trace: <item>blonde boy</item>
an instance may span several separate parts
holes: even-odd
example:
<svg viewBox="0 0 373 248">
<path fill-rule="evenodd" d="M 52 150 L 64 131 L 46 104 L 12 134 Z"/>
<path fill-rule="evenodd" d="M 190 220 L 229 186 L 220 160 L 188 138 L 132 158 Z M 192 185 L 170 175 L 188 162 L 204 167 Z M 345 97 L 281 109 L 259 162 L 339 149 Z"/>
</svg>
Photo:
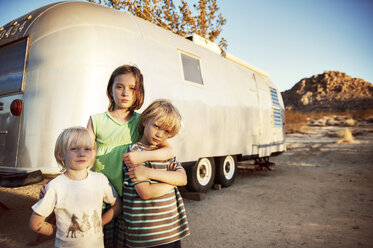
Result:
<svg viewBox="0 0 373 248">
<path fill-rule="evenodd" d="M 32 206 L 33 213 L 30 219 L 30 228 L 37 233 L 49 236 L 56 233 L 55 247 L 104 247 L 103 240 L 102 226 L 108 222 L 121 211 L 121 204 L 114 189 L 103 174 L 89 171 L 93 164 L 95 157 L 95 142 L 90 132 L 85 127 L 74 127 L 64 130 L 58 137 L 55 148 L 55 157 L 57 162 L 65 171 L 47 184 L 45 196 Z M 53 211 L 56 216 L 56 226 L 45 221 L 46 217 L 50 215 Z M 103 202 L 111 204 L 112 208 L 101 217 L 102 206 Z"/>
<path fill-rule="evenodd" d="M 190 234 L 184 206 L 182 198 L 176 186 L 181 186 L 187 183 L 186 173 L 182 166 L 174 159 L 166 161 L 148 161 L 138 166 L 132 167 L 128 167 L 124 164 L 123 214 L 125 218 L 126 234 L 126 243 L 127 247 L 181 247 L 181 239 Z M 155 101 L 147 108 L 142 113 L 140 117 L 140 130 L 143 135 L 140 141 L 130 146 L 128 151 L 139 150 L 141 151 L 157 149 L 165 144 L 168 138 L 174 137 L 178 132 L 180 128 L 181 117 L 177 109 L 167 100 L 161 99 Z"/>
</svg>

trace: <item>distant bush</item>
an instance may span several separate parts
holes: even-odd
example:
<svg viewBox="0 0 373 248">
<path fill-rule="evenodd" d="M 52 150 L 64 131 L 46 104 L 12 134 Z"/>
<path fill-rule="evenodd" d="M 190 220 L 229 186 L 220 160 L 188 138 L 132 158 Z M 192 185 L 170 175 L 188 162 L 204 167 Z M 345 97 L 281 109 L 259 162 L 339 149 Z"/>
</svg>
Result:
<svg viewBox="0 0 373 248">
<path fill-rule="evenodd" d="M 348 128 L 343 129 L 345 130 L 340 130 L 340 132 L 338 134 L 339 138 L 340 137 L 342 138 L 335 143 L 339 144 L 348 143 L 353 143 L 354 140 L 353 135 L 350 129 Z"/>
<path fill-rule="evenodd" d="M 347 121 L 360 120 L 371 122 L 373 122 L 373 108 L 368 110 L 360 110 L 352 112 L 311 112 L 307 113 L 297 112 L 289 110 L 285 110 L 285 117 L 286 133 L 301 133 L 307 130 L 310 123 L 315 122 L 315 120 L 321 120 L 325 117 L 335 116 L 332 118 L 341 123 L 345 126 L 355 126 L 353 125 L 348 125 Z M 346 120 L 346 117 L 351 118 L 351 120 Z M 330 125 L 330 123 L 327 124 Z"/>
<path fill-rule="evenodd" d="M 304 132 L 308 128 L 307 123 L 307 115 L 300 112 L 294 112 L 289 110 L 285 110 L 285 132 L 288 133 L 300 133 Z"/>
<path fill-rule="evenodd" d="M 368 109 L 370 110 L 359 110 L 353 113 L 352 116 L 354 119 L 361 120 L 369 120 L 373 118 L 373 109 Z"/>
<path fill-rule="evenodd" d="M 356 120 L 368 120 L 373 118 L 373 109 L 369 109 L 367 110 L 360 110 L 352 112 L 308 112 L 310 113 L 294 112 L 289 110 L 285 110 L 285 120 L 286 124 L 302 123 L 306 123 L 310 119 L 318 119 L 322 118 L 326 116 L 341 116 L 348 117 L 352 118 Z"/>
<path fill-rule="evenodd" d="M 307 118 L 306 114 L 304 114 L 300 112 L 295 112 L 287 110 L 285 110 L 285 123 L 288 124 L 306 123 L 307 123 Z"/>
</svg>

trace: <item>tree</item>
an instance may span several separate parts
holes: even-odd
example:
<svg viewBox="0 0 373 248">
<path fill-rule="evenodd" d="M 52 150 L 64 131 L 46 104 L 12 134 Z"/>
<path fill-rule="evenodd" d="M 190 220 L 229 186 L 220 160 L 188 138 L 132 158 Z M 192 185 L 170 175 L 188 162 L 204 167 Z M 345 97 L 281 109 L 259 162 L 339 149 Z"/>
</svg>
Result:
<svg viewBox="0 0 373 248">
<path fill-rule="evenodd" d="M 194 9 L 192 12 L 186 0 L 181 0 L 181 4 L 177 7 L 174 5 L 173 0 L 87 0 L 90 2 L 101 4 L 111 7 L 118 10 L 126 10 L 134 15 L 153 23 L 181 36 L 189 36 L 195 33 L 213 42 L 218 38 L 222 31 L 222 26 L 226 24 L 226 20 L 219 11 L 216 0 L 198 0 L 198 3 L 193 5 Z M 227 41 L 222 37 L 219 42 L 219 45 L 223 52 L 223 54 L 227 47 Z"/>
</svg>

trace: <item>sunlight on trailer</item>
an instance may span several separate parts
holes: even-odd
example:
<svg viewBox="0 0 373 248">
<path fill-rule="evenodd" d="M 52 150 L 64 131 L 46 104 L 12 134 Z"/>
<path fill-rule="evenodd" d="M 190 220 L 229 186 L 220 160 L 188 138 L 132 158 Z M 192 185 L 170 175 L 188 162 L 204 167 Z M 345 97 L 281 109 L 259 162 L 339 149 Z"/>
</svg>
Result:
<svg viewBox="0 0 373 248">
<path fill-rule="evenodd" d="M 108 80 L 112 71 L 120 65 L 133 64 L 140 68 L 144 76 L 145 92 L 145 102 L 140 112 L 153 100 L 159 98 L 170 99 L 179 110 L 183 119 L 183 127 L 180 133 L 169 141 L 176 152 L 177 158 L 188 171 L 188 190 L 204 192 L 215 182 L 229 187 L 235 179 L 238 161 L 263 158 L 267 162 L 269 157 L 285 151 L 284 116 L 284 105 L 277 87 L 271 82 L 267 73 L 229 54 L 222 56 L 217 45 L 197 35 L 187 38 L 179 36 L 125 12 L 86 2 L 60 2 L 43 7 L 26 14 L 3 26 L 0 31 L 0 169 L 30 171 L 41 169 L 42 173 L 51 174 L 58 173 L 59 169 L 53 155 L 54 145 L 58 134 L 65 128 L 76 125 L 85 126 L 90 115 L 106 111 L 109 103 L 105 94 Z"/>
</svg>

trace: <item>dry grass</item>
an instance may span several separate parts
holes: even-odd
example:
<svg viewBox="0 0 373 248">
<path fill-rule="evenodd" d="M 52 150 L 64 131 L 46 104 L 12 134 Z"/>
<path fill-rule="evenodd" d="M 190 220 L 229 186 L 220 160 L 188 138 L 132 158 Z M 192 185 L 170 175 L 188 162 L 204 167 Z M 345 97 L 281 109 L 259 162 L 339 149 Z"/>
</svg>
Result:
<svg viewBox="0 0 373 248">
<path fill-rule="evenodd" d="M 298 112 L 294 112 L 287 110 L 285 112 L 285 126 L 286 128 L 285 132 L 288 133 L 302 133 L 306 131 L 307 131 L 308 127 L 307 122 L 307 117 L 305 114 Z"/>
<path fill-rule="evenodd" d="M 359 110 L 355 112 L 315 112 L 307 113 L 295 112 L 287 110 L 285 110 L 285 121 L 290 124 L 295 123 L 302 122 L 306 123 L 307 122 L 307 118 L 315 118 L 315 119 L 324 117 L 325 116 L 330 116 L 334 115 L 339 116 L 345 116 L 350 117 L 354 119 L 366 120 L 373 117 L 373 109 L 368 109 L 370 110 Z"/>
<path fill-rule="evenodd" d="M 360 110 L 353 113 L 351 112 L 316 112 L 306 113 L 296 112 L 285 110 L 286 133 L 293 133 L 297 132 L 302 133 L 308 130 L 308 119 L 320 119 L 326 116 L 339 116 L 348 117 L 357 120 L 373 120 L 373 109 L 368 110 Z"/>
<path fill-rule="evenodd" d="M 344 128 L 346 129 L 340 130 L 341 131 L 337 134 L 342 138 L 336 142 L 337 144 L 348 143 L 353 143 L 354 139 L 351 131 L 349 128 Z"/>
<path fill-rule="evenodd" d="M 369 109 L 371 110 L 359 110 L 352 114 L 352 116 L 354 119 L 361 120 L 368 120 L 373 118 L 373 109 Z"/>
<path fill-rule="evenodd" d="M 287 110 L 285 110 L 285 120 L 286 124 L 302 123 L 306 123 L 307 122 L 307 118 L 306 114 L 304 114 L 300 112 L 295 112 Z"/>
</svg>

